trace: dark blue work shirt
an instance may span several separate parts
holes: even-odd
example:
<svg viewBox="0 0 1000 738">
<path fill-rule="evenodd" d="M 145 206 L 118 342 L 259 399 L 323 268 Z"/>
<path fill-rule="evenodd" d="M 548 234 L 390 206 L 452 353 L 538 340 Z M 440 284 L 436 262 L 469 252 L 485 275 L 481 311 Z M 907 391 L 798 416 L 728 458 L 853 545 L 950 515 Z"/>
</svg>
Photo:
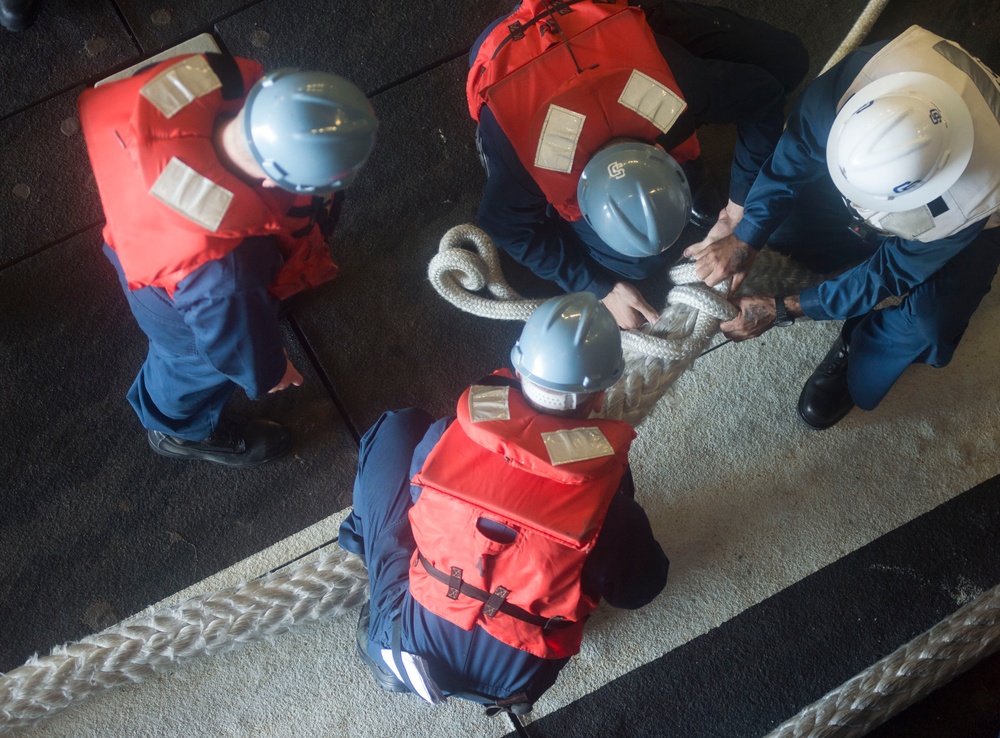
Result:
<svg viewBox="0 0 1000 738">
<path fill-rule="evenodd" d="M 549 688 L 568 659 L 543 659 L 502 643 L 478 627 L 466 631 L 425 609 L 407 591 L 402 606 L 402 649 L 427 656 L 435 682 L 448 693 L 471 692 L 501 698 L 526 691 L 532 699 Z M 583 568 L 582 585 L 586 592 L 602 596 L 613 607 L 636 609 L 652 601 L 666 585 L 669 561 L 654 537 L 646 514 L 632 498 L 632 478 L 629 472 L 623 480 L 623 488 L 613 499 L 597 541 Z M 445 418 L 435 422 L 415 449 L 410 471 L 411 478 L 421 469 L 426 458 L 453 419 Z M 414 500 L 419 497 L 420 487 L 410 487 Z"/>
<path fill-rule="evenodd" d="M 687 2 L 654 2 L 646 11 L 658 47 L 672 72 L 688 106 L 684 114 L 691 129 L 702 124 L 736 124 L 737 134 L 728 196 L 737 204 L 742 204 L 758 172 L 780 136 L 787 96 L 803 76 L 808 65 L 804 50 L 795 37 L 727 10 Z M 489 175 L 478 213 L 478 223 L 499 248 L 543 279 L 555 282 L 566 292 L 587 291 L 603 299 L 617 282 L 641 280 L 661 271 L 677 255 L 669 251 L 659 256 L 640 258 L 625 257 L 607 246 L 585 221 L 568 222 L 558 215 L 522 163 L 488 107 L 481 108 L 478 136 Z M 501 17 L 483 32 L 470 52 L 470 65 L 489 32 L 503 21 Z"/>
<path fill-rule="evenodd" d="M 795 102 L 782 135 L 772 155 L 764 165 L 746 199 L 744 216 L 733 234 L 757 249 L 762 248 L 770 236 L 791 212 L 796 196 L 805 185 L 829 178 L 826 160 L 826 145 L 841 99 L 865 65 L 887 42 L 881 42 L 857 49 L 810 84 Z M 802 291 L 800 301 L 804 313 L 814 319 L 845 319 L 866 314 L 887 296 L 900 296 L 927 280 L 979 235 L 986 223 L 985 219 L 946 238 L 927 243 L 893 236 L 880 237 L 874 255 L 837 276 Z"/>
</svg>

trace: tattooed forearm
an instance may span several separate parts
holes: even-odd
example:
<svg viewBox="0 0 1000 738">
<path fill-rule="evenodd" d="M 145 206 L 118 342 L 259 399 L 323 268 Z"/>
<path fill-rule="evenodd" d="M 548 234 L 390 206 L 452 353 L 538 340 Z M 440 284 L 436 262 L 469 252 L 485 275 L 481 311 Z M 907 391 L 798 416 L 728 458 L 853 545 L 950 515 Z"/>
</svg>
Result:
<svg viewBox="0 0 1000 738">
<path fill-rule="evenodd" d="M 745 307 L 743 313 L 743 319 L 746 325 L 754 328 L 762 326 L 772 322 L 774 317 L 766 307 L 758 304 L 750 304 Z"/>
</svg>

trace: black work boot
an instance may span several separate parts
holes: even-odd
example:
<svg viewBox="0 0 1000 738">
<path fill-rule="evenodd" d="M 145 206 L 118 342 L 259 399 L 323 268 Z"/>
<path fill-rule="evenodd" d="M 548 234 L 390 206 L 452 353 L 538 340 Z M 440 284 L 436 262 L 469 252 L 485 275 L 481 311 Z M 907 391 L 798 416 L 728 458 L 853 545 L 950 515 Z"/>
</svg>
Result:
<svg viewBox="0 0 1000 738">
<path fill-rule="evenodd" d="M 855 405 L 848 388 L 847 376 L 849 349 L 842 335 L 838 337 L 831 349 L 804 385 L 798 404 L 798 413 L 801 419 L 806 425 L 815 430 L 821 430 L 831 427 L 844 417 Z"/>
<path fill-rule="evenodd" d="M 38 0 L 0 0 L 0 25 L 12 32 L 19 32 L 28 28 L 34 21 L 38 11 Z"/>
<path fill-rule="evenodd" d="M 370 602 L 366 602 L 362 607 L 360 614 L 356 632 L 356 640 L 357 650 L 360 658 L 370 669 L 378 686 L 385 691 L 396 693 L 402 693 L 410 691 L 406 684 L 395 676 L 390 670 L 379 664 L 367 653 L 367 639 L 370 621 Z"/>
<path fill-rule="evenodd" d="M 681 163 L 681 167 L 687 179 L 692 198 L 692 209 L 689 218 L 689 222 L 699 228 L 710 229 L 716 222 L 720 212 L 726 204 L 720 193 L 720 189 L 714 177 L 700 158 Z"/>
<path fill-rule="evenodd" d="M 254 418 L 230 418 L 221 420 L 215 431 L 207 438 L 201 441 L 191 441 L 153 430 L 148 430 L 149 445 L 157 453 L 171 458 L 189 460 L 203 460 L 234 467 L 252 467 L 277 459 L 291 448 L 291 435 L 285 427 L 272 421 Z"/>
</svg>

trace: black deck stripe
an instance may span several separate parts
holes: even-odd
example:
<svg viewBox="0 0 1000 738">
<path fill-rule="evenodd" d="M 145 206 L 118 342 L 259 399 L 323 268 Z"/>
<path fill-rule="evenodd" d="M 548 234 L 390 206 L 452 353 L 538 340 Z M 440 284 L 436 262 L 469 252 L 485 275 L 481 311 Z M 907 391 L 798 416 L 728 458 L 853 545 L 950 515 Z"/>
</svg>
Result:
<svg viewBox="0 0 1000 738">
<path fill-rule="evenodd" d="M 534 738 L 641 736 L 744 738 L 762 736 L 799 711 L 954 612 L 960 606 L 956 599 L 962 592 L 984 591 L 1000 583 L 1000 476 L 987 481 L 842 558 L 710 631 L 577 701 L 532 723 Z M 663 596 L 670 596 L 669 582 Z"/>
</svg>

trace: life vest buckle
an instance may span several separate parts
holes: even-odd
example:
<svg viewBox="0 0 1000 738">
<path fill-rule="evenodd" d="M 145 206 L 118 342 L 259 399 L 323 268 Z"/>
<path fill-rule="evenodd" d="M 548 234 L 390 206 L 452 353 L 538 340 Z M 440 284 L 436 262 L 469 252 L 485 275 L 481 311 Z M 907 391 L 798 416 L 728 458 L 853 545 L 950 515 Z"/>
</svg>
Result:
<svg viewBox="0 0 1000 738">
<path fill-rule="evenodd" d="M 548 630 L 561 627 L 562 623 L 566 622 L 567 619 L 563 616 L 557 616 L 550 617 L 543 627 L 543 630 Z"/>
<path fill-rule="evenodd" d="M 490 617 L 494 617 L 503 604 L 510 592 L 511 591 L 502 586 L 498 586 L 486 602 L 483 609 L 484 614 Z"/>
<path fill-rule="evenodd" d="M 524 38 L 524 27 L 520 21 L 516 21 L 508 26 L 511 39 L 516 41 Z"/>
<path fill-rule="evenodd" d="M 456 601 L 459 598 L 461 591 L 463 570 L 459 567 L 452 566 L 451 569 L 451 575 L 449 579 L 447 597 Z"/>
</svg>

